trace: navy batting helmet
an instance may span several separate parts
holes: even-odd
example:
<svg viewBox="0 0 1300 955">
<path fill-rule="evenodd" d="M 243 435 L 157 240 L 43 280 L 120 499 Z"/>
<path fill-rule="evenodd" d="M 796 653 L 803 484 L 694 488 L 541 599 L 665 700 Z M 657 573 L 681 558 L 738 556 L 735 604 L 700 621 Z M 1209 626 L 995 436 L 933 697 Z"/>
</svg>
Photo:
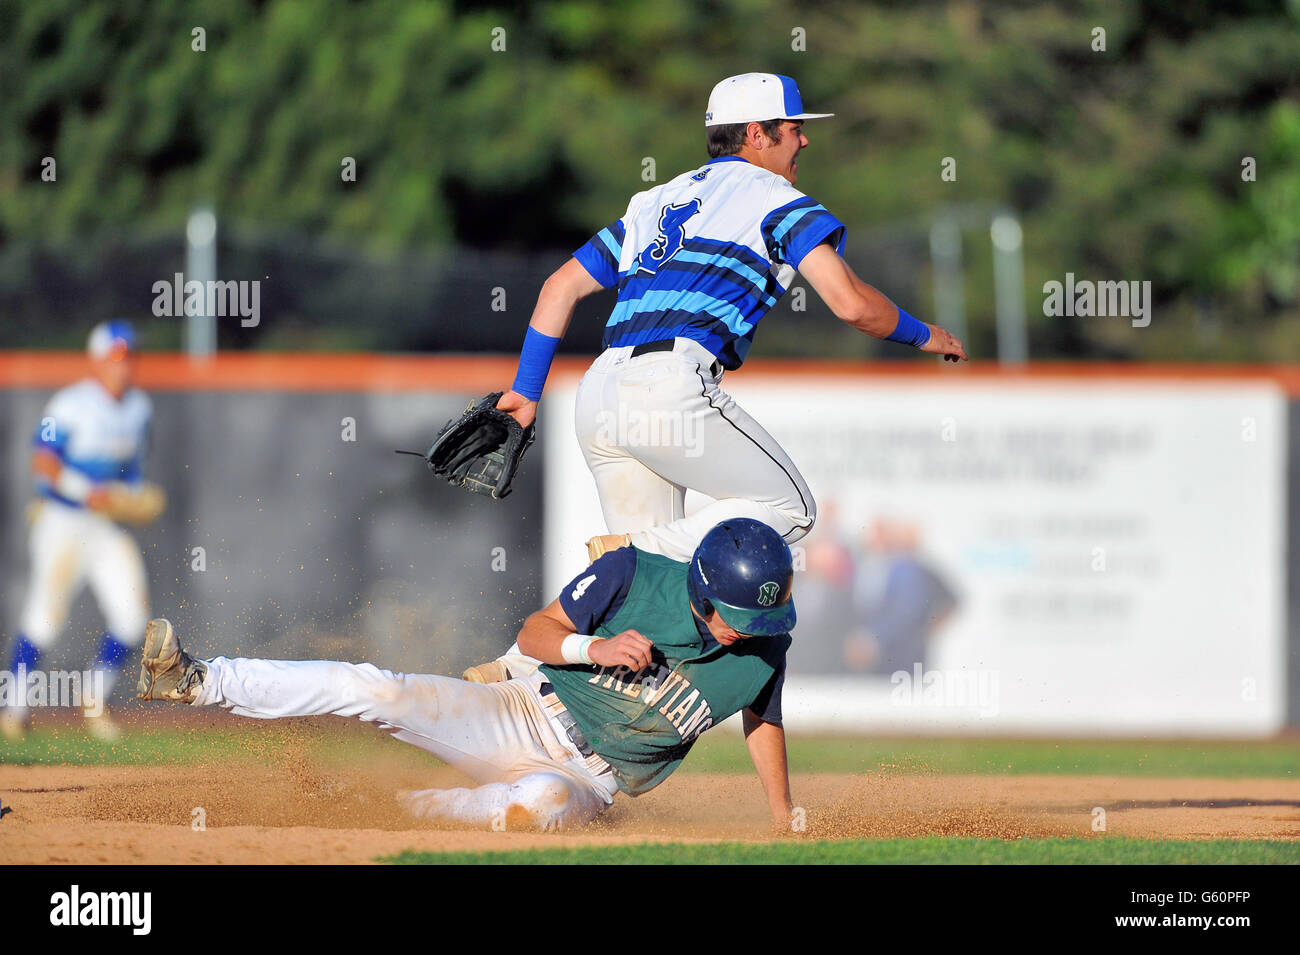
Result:
<svg viewBox="0 0 1300 955">
<path fill-rule="evenodd" d="M 706 534 L 693 554 L 688 575 L 688 592 L 693 606 L 704 617 L 715 608 L 725 623 L 739 632 L 754 635 L 775 635 L 789 632 L 796 623 L 795 609 L 791 594 L 793 578 L 791 551 L 779 534 L 765 523 L 747 518 L 738 518 L 719 523 Z"/>
</svg>

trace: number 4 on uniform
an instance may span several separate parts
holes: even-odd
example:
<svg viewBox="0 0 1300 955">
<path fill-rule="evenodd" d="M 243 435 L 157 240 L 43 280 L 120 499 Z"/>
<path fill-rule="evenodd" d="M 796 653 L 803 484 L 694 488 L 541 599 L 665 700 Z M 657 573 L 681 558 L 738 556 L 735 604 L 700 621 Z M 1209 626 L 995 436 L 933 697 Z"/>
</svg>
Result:
<svg viewBox="0 0 1300 955">
<path fill-rule="evenodd" d="M 571 594 L 571 599 L 575 601 L 579 600 L 587 589 L 596 579 L 597 575 L 590 574 L 578 582 Z"/>
</svg>

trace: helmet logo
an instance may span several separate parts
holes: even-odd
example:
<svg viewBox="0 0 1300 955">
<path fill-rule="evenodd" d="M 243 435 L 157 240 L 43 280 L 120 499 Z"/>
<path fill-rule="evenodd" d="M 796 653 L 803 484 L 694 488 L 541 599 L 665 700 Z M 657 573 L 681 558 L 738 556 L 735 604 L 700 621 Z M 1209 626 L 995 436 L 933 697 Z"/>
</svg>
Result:
<svg viewBox="0 0 1300 955">
<path fill-rule="evenodd" d="M 774 581 L 770 581 L 761 585 L 759 590 L 758 601 L 759 605 L 765 607 L 772 606 L 775 602 L 780 588 L 778 583 Z"/>
</svg>

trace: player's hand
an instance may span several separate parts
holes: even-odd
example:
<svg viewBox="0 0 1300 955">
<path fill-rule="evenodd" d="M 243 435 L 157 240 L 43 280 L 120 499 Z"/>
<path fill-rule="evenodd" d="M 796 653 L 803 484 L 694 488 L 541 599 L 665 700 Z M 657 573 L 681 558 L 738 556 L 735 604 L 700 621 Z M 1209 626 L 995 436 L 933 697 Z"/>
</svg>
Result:
<svg viewBox="0 0 1300 955">
<path fill-rule="evenodd" d="M 635 630 L 627 630 L 611 638 L 593 641 L 589 646 L 588 653 L 594 663 L 603 667 L 611 667 L 626 666 L 636 673 L 649 666 L 652 659 L 652 642 Z"/>
<path fill-rule="evenodd" d="M 510 390 L 504 393 L 497 403 L 496 408 L 509 414 L 518 422 L 520 426 L 526 428 L 534 422 L 536 415 L 537 403 L 514 391 Z"/>
<path fill-rule="evenodd" d="M 945 361 L 970 361 L 961 341 L 940 326 L 929 324 L 930 338 L 928 342 L 919 348 L 923 352 L 942 355 Z"/>
<path fill-rule="evenodd" d="M 806 837 L 807 831 L 807 821 L 802 809 L 797 812 L 792 805 L 772 806 L 772 823 L 770 829 L 771 834 L 775 836 L 783 836 Z"/>
</svg>

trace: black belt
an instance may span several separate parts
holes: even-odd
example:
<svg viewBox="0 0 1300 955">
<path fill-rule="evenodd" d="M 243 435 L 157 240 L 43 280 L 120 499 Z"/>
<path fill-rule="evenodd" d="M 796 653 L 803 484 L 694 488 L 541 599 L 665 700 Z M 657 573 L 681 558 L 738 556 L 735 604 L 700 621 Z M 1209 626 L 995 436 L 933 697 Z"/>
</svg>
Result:
<svg viewBox="0 0 1300 955">
<path fill-rule="evenodd" d="M 670 339 L 645 343 L 634 346 L 631 355 L 634 357 L 639 357 L 645 354 L 664 351 L 672 351 L 675 346 L 675 340 Z"/>
<path fill-rule="evenodd" d="M 633 347 L 631 354 L 633 358 L 656 352 L 673 351 L 675 346 L 675 339 L 669 339 L 639 344 Z M 722 374 L 723 368 L 719 360 L 715 360 L 709 369 L 712 376 L 716 377 Z"/>
<path fill-rule="evenodd" d="M 552 715 L 561 725 L 570 741 L 584 758 L 592 756 L 595 752 L 577 725 L 575 720 L 561 703 L 559 708 L 553 711 Z M 553 684 L 546 680 L 539 686 L 538 691 L 541 697 L 555 696 L 558 703 L 558 697 L 555 693 Z"/>
</svg>

